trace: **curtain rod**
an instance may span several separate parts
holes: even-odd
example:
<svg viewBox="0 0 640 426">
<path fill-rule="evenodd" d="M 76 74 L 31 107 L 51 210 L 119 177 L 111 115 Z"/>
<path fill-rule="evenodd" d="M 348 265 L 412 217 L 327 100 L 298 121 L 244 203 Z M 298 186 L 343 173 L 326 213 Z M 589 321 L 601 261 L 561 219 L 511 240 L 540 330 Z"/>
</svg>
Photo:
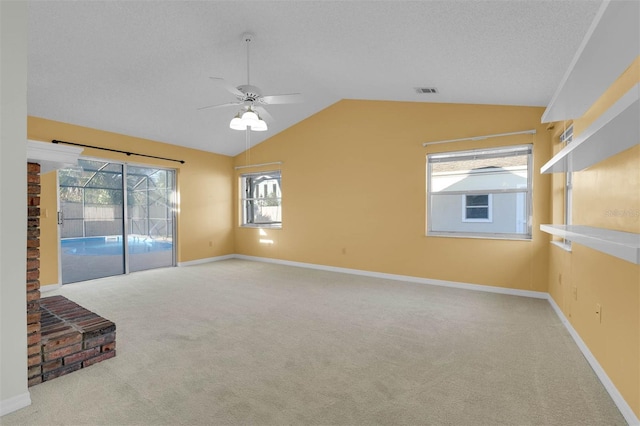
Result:
<svg viewBox="0 0 640 426">
<path fill-rule="evenodd" d="M 96 146 L 89 145 L 70 142 L 58 140 L 52 140 L 52 143 L 57 144 L 63 144 L 83 147 L 96 149 L 125 154 L 128 156 L 132 155 L 169 161 L 178 162 L 184 165 L 185 161 L 183 160 L 177 160 L 169 158 L 162 157 L 144 154 L 142 154 L 125 151 L 113 149 Z"/>
<path fill-rule="evenodd" d="M 456 139 L 444 140 L 431 142 L 427 142 L 423 143 L 423 147 L 430 145 L 449 143 L 463 141 L 471 140 L 476 141 L 494 137 L 498 137 L 514 135 L 523 134 L 536 134 L 535 128 L 530 130 L 520 131 L 514 132 L 495 134 L 480 136 L 471 137 Z"/>
<path fill-rule="evenodd" d="M 233 167 L 237 170 L 240 169 L 256 167 L 271 165 L 279 165 L 284 163 L 282 161 L 278 161 L 276 162 L 272 162 L 256 164 L 245 165 L 239 166 L 237 166 Z"/>
</svg>

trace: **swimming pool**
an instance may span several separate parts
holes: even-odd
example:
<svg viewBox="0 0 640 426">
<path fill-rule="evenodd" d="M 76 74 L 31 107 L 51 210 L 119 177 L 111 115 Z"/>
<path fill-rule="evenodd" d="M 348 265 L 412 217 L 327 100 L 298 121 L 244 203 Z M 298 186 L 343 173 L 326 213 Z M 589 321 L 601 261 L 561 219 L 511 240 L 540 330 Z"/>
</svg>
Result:
<svg viewBox="0 0 640 426">
<path fill-rule="evenodd" d="M 123 238 L 120 236 L 103 236 L 101 237 L 67 238 L 61 240 L 61 246 L 63 254 L 82 256 L 123 255 Z M 144 236 L 127 236 L 129 254 L 137 254 L 153 252 L 159 252 L 172 250 L 173 244 L 171 241 L 157 240 Z"/>
</svg>

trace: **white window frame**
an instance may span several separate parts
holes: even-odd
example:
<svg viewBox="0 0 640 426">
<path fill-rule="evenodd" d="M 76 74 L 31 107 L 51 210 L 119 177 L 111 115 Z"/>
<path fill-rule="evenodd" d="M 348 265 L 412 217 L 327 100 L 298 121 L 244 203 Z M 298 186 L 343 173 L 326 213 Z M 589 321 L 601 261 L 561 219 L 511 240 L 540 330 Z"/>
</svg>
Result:
<svg viewBox="0 0 640 426">
<path fill-rule="evenodd" d="M 564 198 L 564 221 L 565 225 L 572 225 L 572 179 L 573 173 L 571 172 L 572 166 L 569 164 L 565 173 Z M 573 125 L 570 125 L 560 136 L 560 141 L 565 147 L 571 143 L 573 139 Z M 564 249 L 570 251 L 572 243 L 569 239 L 563 237 L 562 245 Z M 567 161 L 571 161 L 570 155 Z"/>
<path fill-rule="evenodd" d="M 492 214 L 493 208 L 492 209 L 493 203 L 492 194 L 484 192 L 485 193 L 472 193 L 462 194 L 462 222 L 468 222 L 489 223 L 493 222 L 493 218 Z M 488 195 L 488 202 L 486 206 L 467 206 L 467 196 L 473 196 L 476 195 Z M 472 208 L 487 208 L 487 218 L 467 218 L 467 207 Z"/>
<path fill-rule="evenodd" d="M 495 239 L 507 239 L 531 241 L 532 237 L 533 171 L 533 144 L 525 144 L 523 145 L 490 147 L 464 151 L 452 151 L 429 154 L 427 156 L 426 178 L 427 184 L 426 200 L 427 208 L 426 237 L 453 237 Z M 472 158 L 496 158 L 501 156 L 516 155 L 518 153 L 527 155 L 527 183 L 526 188 L 497 189 L 459 192 L 453 191 L 446 194 L 453 195 L 460 193 L 464 195 L 473 195 L 474 193 L 483 195 L 488 194 L 517 193 L 525 194 L 525 232 L 508 233 L 490 232 L 448 231 L 433 231 L 431 220 L 432 199 L 433 195 L 431 187 L 432 163 L 442 161 L 453 161 Z"/>
<path fill-rule="evenodd" d="M 282 214 L 282 178 L 280 170 L 267 171 L 247 173 L 240 175 L 240 196 L 241 220 L 240 227 L 263 228 L 282 228 L 282 221 L 262 221 L 256 222 L 256 212 L 255 203 L 265 199 L 259 196 L 253 197 L 247 184 L 252 179 L 267 176 L 279 179 L 280 192 L 279 196 L 270 198 L 276 200 L 280 210 L 280 218 Z M 268 189 L 264 183 L 258 182 L 253 186 Z"/>
</svg>

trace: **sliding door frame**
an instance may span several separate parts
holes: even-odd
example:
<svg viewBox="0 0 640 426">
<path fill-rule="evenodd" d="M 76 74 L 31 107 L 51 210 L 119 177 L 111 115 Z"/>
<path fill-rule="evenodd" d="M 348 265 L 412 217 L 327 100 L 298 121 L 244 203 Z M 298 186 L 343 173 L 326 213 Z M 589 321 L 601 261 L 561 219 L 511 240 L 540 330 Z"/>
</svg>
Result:
<svg viewBox="0 0 640 426">
<path fill-rule="evenodd" d="M 163 167 L 152 164 L 129 162 L 123 162 L 105 158 L 86 156 L 80 156 L 79 160 L 97 161 L 120 165 L 122 166 L 123 215 L 123 258 L 124 266 L 122 275 L 126 275 L 130 274 L 130 257 L 128 239 L 131 225 L 129 216 L 128 189 L 128 167 L 136 167 L 169 171 L 173 173 L 173 187 L 170 201 L 171 221 L 171 240 L 172 244 L 171 267 L 177 266 L 177 250 L 178 246 L 177 223 L 177 213 L 178 169 L 167 167 Z M 57 221 L 56 232 L 58 252 L 57 260 L 58 266 L 58 285 L 63 285 L 62 280 L 62 250 L 61 245 L 62 237 L 60 216 L 62 209 L 60 197 L 60 182 L 58 169 L 56 172 L 56 203 Z"/>
</svg>

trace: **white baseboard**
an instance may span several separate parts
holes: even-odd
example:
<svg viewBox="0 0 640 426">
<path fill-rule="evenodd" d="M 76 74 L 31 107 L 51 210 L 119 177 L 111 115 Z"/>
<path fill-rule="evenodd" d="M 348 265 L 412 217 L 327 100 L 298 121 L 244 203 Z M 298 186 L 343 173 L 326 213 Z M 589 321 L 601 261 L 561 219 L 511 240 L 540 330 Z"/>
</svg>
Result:
<svg viewBox="0 0 640 426">
<path fill-rule="evenodd" d="M 568 331 L 580 350 L 607 391 L 625 419 L 629 425 L 640 425 L 640 421 L 608 376 L 595 357 L 568 320 L 560 308 L 552 297 L 548 294 L 548 301 L 563 324 Z"/>
<path fill-rule="evenodd" d="M 31 405 L 30 393 L 28 392 L 0 401 L 0 417 L 10 413 Z"/>
<path fill-rule="evenodd" d="M 190 266 L 219 261 L 231 259 L 238 257 L 234 254 L 230 254 L 228 255 L 219 256 L 207 258 L 194 260 L 193 261 L 179 262 L 178 261 L 177 266 L 181 267 L 186 266 Z"/>
<path fill-rule="evenodd" d="M 500 287 L 439 280 L 411 276 L 383 273 L 354 269 L 299 262 L 268 258 L 242 255 L 235 255 L 235 258 L 239 259 L 278 264 L 289 266 L 300 267 L 319 270 L 349 274 L 400 281 L 462 289 L 495 293 L 526 297 L 542 299 L 547 299 L 548 293 L 544 292 L 506 288 Z"/>
<path fill-rule="evenodd" d="M 57 284 L 44 285 L 40 287 L 40 292 L 43 293 L 44 293 L 56 290 L 61 288 L 63 286 L 59 283 Z"/>
</svg>

